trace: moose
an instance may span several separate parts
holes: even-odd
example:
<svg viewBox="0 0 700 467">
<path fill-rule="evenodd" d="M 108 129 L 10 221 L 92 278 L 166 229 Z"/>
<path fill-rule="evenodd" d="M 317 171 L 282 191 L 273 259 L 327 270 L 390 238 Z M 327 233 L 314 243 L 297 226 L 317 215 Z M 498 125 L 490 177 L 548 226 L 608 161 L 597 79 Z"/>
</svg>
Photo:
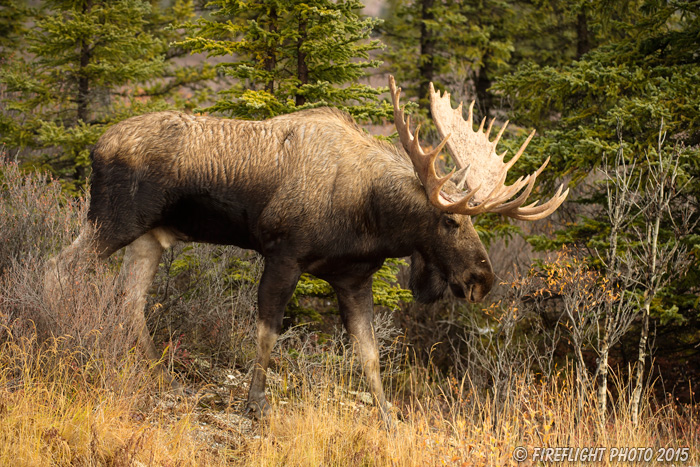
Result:
<svg viewBox="0 0 700 467">
<path fill-rule="evenodd" d="M 411 257 L 410 288 L 419 302 L 434 302 L 449 289 L 456 297 L 474 302 L 483 300 L 495 279 L 487 253 L 472 224 L 471 216 L 493 211 L 522 221 L 546 218 L 560 206 L 568 194 L 561 185 L 550 201 L 523 206 L 548 159 L 533 173 L 506 185 L 506 176 L 534 135 L 534 130 L 508 163 L 495 150 L 505 125 L 492 142 L 489 137 L 493 123 L 484 131 L 484 123 L 474 132 L 473 102 L 464 121 L 461 104 L 454 110 L 448 93 L 442 94 L 430 86 L 431 113 L 442 142 L 427 153 L 418 139 L 419 127 L 413 133 L 399 101 L 401 91 L 390 76 L 389 85 L 401 148 L 367 135 L 348 114 L 332 108 L 309 109 L 260 121 L 244 121 L 166 111 L 132 117 L 109 128 L 93 147 L 89 217 L 76 240 L 48 263 L 45 285 L 47 292 L 55 294 L 63 265 L 80 250 L 92 247 L 102 259 L 126 246 L 122 269 L 129 309 L 140 349 L 155 362 L 159 356 L 146 326 L 144 314 L 146 296 L 164 250 L 177 242 L 192 241 L 237 246 L 258 251 L 265 260 L 258 291 L 257 352 L 246 409 L 259 419 L 271 410 L 265 395 L 266 375 L 271 351 L 281 331 L 285 308 L 302 273 L 309 273 L 328 282 L 336 293 L 342 322 L 358 348 L 365 377 L 384 421 L 392 423 L 381 381 L 373 319 L 372 276 L 388 257 Z M 446 145 L 457 167 L 450 173 L 439 177 L 434 162 Z M 176 378 L 169 377 L 174 388 L 181 387 Z M 159 371 L 168 376 L 161 363 Z"/>
</svg>

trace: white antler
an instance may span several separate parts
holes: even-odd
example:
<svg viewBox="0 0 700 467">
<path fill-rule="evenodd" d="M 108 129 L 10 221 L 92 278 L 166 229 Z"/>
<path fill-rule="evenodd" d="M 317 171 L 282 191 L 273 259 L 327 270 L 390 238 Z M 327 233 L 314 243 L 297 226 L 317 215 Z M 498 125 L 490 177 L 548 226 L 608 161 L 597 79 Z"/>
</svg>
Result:
<svg viewBox="0 0 700 467">
<path fill-rule="evenodd" d="M 522 207 L 534 186 L 535 180 L 547 165 L 549 157 L 535 173 L 520 178 L 511 185 L 505 185 L 507 172 L 517 161 L 534 135 L 534 130 L 513 158 L 504 164 L 505 151 L 500 156 L 494 150 L 506 127 L 506 123 L 493 141 L 489 140 L 493 119 L 485 132 L 483 119 L 477 132 L 473 130 L 473 101 L 470 107 L 467 121 L 462 118 L 462 103 L 455 109 L 451 107 L 449 94 L 440 95 L 430 83 L 431 112 L 442 141 L 435 150 L 425 153 L 418 142 L 418 127 L 415 136 L 411 134 L 409 118 L 404 119 L 403 110 L 399 107 L 400 88 L 396 88 L 394 80 L 391 76 L 389 81 L 394 107 L 395 124 L 403 146 L 408 153 L 432 203 L 442 210 L 468 215 L 495 212 L 521 220 L 536 220 L 548 216 L 560 206 L 568 194 L 568 189 L 562 193 L 563 184 L 552 199 L 539 206 L 537 201 Z M 435 171 L 434 161 L 445 144 L 449 148 L 459 171 L 440 178 Z M 445 194 L 440 188 L 454 175 L 458 181 L 457 186 L 462 192 L 456 197 Z M 522 194 L 510 200 L 522 190 Z"/>
<path fill-rule="evenodd" d="M 499 155 L 496 151 L 496 147 L 509 122 L 506 122 L 493 141 L 488 140 L 494 122 L 492 119 L 486 131 L 482 130 L 486 119 L 482 120 L 478 130 L 473 130 L 473 101 L 470 106 L 467 121 L 462 117 L 462 103 L 454 110 L 451 105 L 449 93 L 440 94 L 430 83 L 431 114 L 441 137 L 448 133 L 451 137 L 445 142 L 461 172 L 458 176 L 462 179 L 459 184 L 468 187 L 482 186 L 471 201 L 477 205 L 472 207 L 472 214 L 484 212 L 496 212 L 512 217 L 525 220 L 532 220 L 544 218 L 556 210 L 568 195 L 568 189 L 562 194 L 563 184 L 558 190 L 554 197 L 544 204 L 537 206 L 537 202 L 522 207 L 533 188 L 536 178 L 544 169 L 549 161 L 549 157 L 536 172 L 519 179 L 510 186 L 504 185 L 508 170 L 517 162 L 534 135 L 534 130 L 529 136 L 515 155 L 507 163 L 503 162 L 506 151 Z M 522 194 L 512 201 L 508 201 L 524 188 Z"/>
</svg>

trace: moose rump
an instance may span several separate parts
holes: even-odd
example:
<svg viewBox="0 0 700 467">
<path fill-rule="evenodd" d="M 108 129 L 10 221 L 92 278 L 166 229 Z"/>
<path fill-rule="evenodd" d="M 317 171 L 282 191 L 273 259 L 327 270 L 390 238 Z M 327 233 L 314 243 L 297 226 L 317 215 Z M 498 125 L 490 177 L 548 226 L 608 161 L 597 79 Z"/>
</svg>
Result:
<svg viewBox="0 0 700 467">
<path fill-rule="evenodd" d="M 153 229 L 160 228 L 160 237 L 166 231 L 172 239 L 236 245 L 246 248 L 259 249 L 249 228 L 255 214 L 255 206 L 264 204 L 264 189 L 248 190 L 249 180 L 256 179 L 258 184 L 265 184 L 259 174 L 251 173 L 244 177 L 236 160 L 231 160 L 225 145 L 241 145 L 241 132 L 230 129 L 225 120 L 192 117 L 178 112 L 162 112 L 132 118 L 109 129 L 98 142 L 92 151 L 93 167 L 91 186 L 91 200 L 87 219 L 98 228 L 96 238 L 98 251 L 106 257 Z M 256 172 L 253 165 L 249 172 Z"/>
</svg>

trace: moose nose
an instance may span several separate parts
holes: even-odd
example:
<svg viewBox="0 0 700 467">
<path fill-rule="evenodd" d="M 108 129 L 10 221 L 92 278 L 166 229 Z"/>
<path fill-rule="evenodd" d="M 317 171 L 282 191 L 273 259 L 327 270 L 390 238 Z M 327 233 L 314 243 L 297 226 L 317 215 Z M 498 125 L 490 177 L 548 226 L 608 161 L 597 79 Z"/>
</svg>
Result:
<svg viewBox="0 0 700 467">
<path fill-rule="evenodd" d="M 469 298 L 473 301 L 481 301 L 488 294 L 492 287 L 495 279 L 495 274 L 494 274 L 489 260 L 486 258 L 479 261 L 475 270 L 470 273 L 467 273 L 468 283 L 472 283 L 471 292 L 471 296 Z"/>
<path fill-rule="evenodd" d="M 495 280 L 495 275 L 492 269 L 490 262 L 486 259 L 484 269 L 482 273 L 483 277 L 482 281 L 486 290 L 487 294 L 491 289 Z"/>
</svg>

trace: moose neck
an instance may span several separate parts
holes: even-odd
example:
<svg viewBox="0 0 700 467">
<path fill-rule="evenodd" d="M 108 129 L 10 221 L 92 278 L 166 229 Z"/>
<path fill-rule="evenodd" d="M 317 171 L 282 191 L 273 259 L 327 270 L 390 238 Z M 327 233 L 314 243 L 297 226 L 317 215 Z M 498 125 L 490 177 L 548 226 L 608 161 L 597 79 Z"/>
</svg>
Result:
<svg viewBox="0 0 700 467">
<path fill-rule="evenodd" d="M 378 217 L 378 232 L 377 239 L 380 249 L 384 251 L 387 257 L 401 257 L 411 255 L 430 239 L 426 238 L 434 229 L 439 217 L 439 213 L 436 208 L 431 205 L 419 180 L 412 171 L 397 178 L 382 177 L 377 185 L 382 192 L 376 198 Z"/>
</svg>

